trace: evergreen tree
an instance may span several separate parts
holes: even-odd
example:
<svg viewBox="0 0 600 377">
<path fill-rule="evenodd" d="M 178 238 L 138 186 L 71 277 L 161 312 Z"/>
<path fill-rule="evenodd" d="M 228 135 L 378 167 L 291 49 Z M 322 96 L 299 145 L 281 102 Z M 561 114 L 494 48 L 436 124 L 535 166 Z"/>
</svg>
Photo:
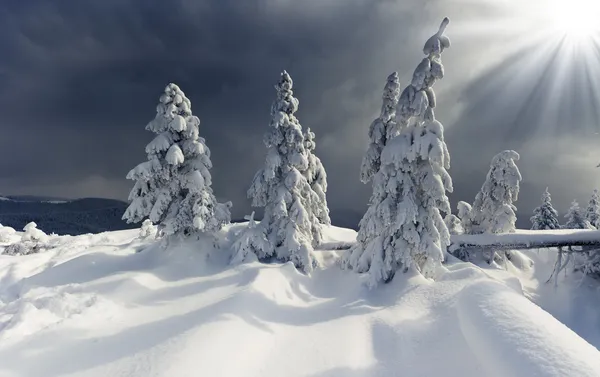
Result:
<svg viewBox="0 0 600 377">
<path fill-rule="evenodd" d="M 443 136 L 443 126 L 435 119 L 434 110 L 436 103 L 433 86 L 444 74 L 441 58 L 442 51 L 450 45 L 449 39 L 442 35 L 449 21 L 446 17 L 442 23 L 438 32 L 426 42 L 423 51 L 426 56 L 415 70 L 411 84 L 406 87 L 399 98 L 395 120 L 397 135 L 388 140 L 381 154 L 381 166 L 373 178 L 373 192 L 368 209 L 361 221 L 356 244 L 351 250 L 343 265 L 358 272 L 369 272 L 371 285 L 390 281 L 398 270 L 413 268 L 427 276 L 433 276 L 444 258 L 444 251 L 451 239 L 440 212 L 450 213 L 450 206 L 445 191 L 452 192 L 452 181 L 446 170 L 449 166 L 449 155 Z"/>
<path fill-rule="evenodd" d="M 600 222 L 600 194 L 596 188 L 593 193 L 586 210 L 586 218 L 594 228 L 599 228 Z"/>
<path fill-rule="evenodd" d="M 314 210 L 319 196 L 312 190 L 305 174 L 309 166 L 308 155 L 304 145 L 304 138 L 301 125 L 294 115 L 298 108 L 298 101 L 293 95 L 293 83 L 291 77 L 284 71 L 279 82 L 276 86 L 277 98 L 272 105 L 270 128 L 263 140 L 268 150 L 264 168 L 257 172 L 248 193 L 254 207 L 264 207 L 264 216 L 260 224 L 269 242 L 268 248 L 264 253 L 265 258 L 273 256 L 282 261 L 292 261 L 296 267 L 306 272 L 312 271 L 313 263 L 313 246 L 321 240 L 315 239 L 321 234 L 321 225 Z"/>
<path fill-rule="evenodd" d="M 128 223 L 139 222 L 147 217 L 158 226 L 159 233 L 169 235 L 175 234 L 188 235 L 197 232 L 214 233 L 230 220 L 230 202 L 223 204 L 217 202 L 211 187 L 211 176 L 209 170 L 212 166 L 209 150 L 203 138 L 199 137 L 199 128 L 200 120 L 192 114 L 190 101 L 176 84 L 169 84 L 160 98 L 155 119 L 145 127 L 157 135 L 146 147 L 148 161 L 141 163 L 127 174 L 127 178 L 136 181 L 129 197 L 130 203 L 123 216 Z"/>
<path fill-rule="evenodd" d="M 232 245 L 233 253 L 231 261 L 231 264 L 243 263 L 248 257 L 248 255 L 253 254 L 259 259 L 266 257 L 270 249 L 270 244 L 266 237 L 263 229 L 257 225 L 254 219 L 255 212 L 254 212 L 246 219 L 249 221 L 246 227 L 239 232 L 236 236 L 237 238 Z"/>
<path fill-rule="evenodd" d="M 516 207 L 513 203 L 518 199 L 519 188 L 519 184 L 522 179 L 521 175 L 515 161 L 518 161 L 520 156 L 517 152 L 510 150 L 505 150 L 495 156 L 492 160 L 485 182 L 476 197 L 471 211 L 472 233 L 501 233 L 514 232 L 516 219 Z"/>
<path fill-rule="evenodd" d="M 570 208 L 568 212 L 565 216 L 567 219 L 567 223 L 562 227 L 565 229 L 593 229 L 593 228 L 589 221 L 585 218 L 579 205 L 577 201 L 573 201 Z"/>
<path fill-rule="evenodd" d="M 457 215 L 461 222 L 462 229 L 465 234 L 472 234 L 472 229 L 473 227 L 471 215 L 472 215 L 472 206 L 468 203 L 463 201 L 459 201 L 457 205 L 458 215 Z"/>
<path fill-rule="evenodd" d="M 308 157 L 308 167 L 305 172 L 305 176 L 313 192 L 317 195 L 312 209 L 320 224 L 327 225 L 331 225 L 331 221 L 329 216 L 329 212 L 326 195 L 327 189 L 327 175 L 321 161 L 314 153 L 315 149 L 316 149 L 315 134 L 308 128 L 304 134 L 305 149 Z"/>
<path fill-rule="evenodd" d="M 560 229 L 558 218 L 558 213 L 553 207 L 551 201 L 551 197 L 547 187 L 542 196 L 542 204 L 534 210 L 534 216 L 531 217 L 532 226 L 531 230 L 543 230 Z"/>
<path fill-rule="evenodd" d="M 399 90 L 400 86 L 397 72 L 394 72 L 388 76 L 386 84 L 384 88 L 383 99 L 380 116 L 373 121 L 370 126 L 368 135 L 370 140 L 370 144 L 366 153 L 363 158 L 361 168 L 360 176 L 363 183 L 368 183 L 379 170 L 381 165 L 381 153 L 386 144 L 388 139 L 392 136 L 395 130 L 394 123 L 399 96 Z"/>
</svg>

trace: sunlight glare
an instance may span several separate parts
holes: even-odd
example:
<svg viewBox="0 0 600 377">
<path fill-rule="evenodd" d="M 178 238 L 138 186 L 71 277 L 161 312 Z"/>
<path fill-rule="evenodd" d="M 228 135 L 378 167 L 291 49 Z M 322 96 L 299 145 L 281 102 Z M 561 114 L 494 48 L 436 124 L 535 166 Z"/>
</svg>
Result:
<svg viewBox="0 0 600 377">
<path fill-rule="evenodd" d="M 548 9 L 550 20 L 554 28 L 568 37 L 580 38 L 590 38 L 600 31 L 600 0 L 548 0 L 549 4 Z"/>
</svg>

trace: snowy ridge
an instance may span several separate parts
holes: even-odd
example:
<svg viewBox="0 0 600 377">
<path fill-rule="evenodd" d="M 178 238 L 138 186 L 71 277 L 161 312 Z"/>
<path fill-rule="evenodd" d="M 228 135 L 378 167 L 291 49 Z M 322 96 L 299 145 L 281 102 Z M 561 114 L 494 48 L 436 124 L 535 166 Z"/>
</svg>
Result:
<svg viewBox="0 0 600 377">
<path fill-rule="evenodd" d="M 229 267 L 231 235 L 244 224 L 236 224 L 222 233 L 221 249 L 216 250 L 208 240 L 171 244 L 167 249 L 138 238 L 138 230 L 72 237 L 56 237 L 57 248 L 44 253 L 17 257 L 0 256 L 0 376 L 196 376 L 200 373 L 209 376 L 397 376 L 400 370 L 403 376 L 564 376 L 564 370 L 577 371 L 577 376 L 600 376 L 600 355 L 596 349 L 502 282 L 493 281 L 479 268 L 463 263 L 452 265 L 435 283 L 417 275 L 405 275 L 372 291 L 365 287 L 365 277 L 337 268 L 340 251 L 316 250 L 315 255 L 322 267 L 309 276 L 299 273 L 291 263 L 267 265 L 255 262 Z M 328 226 L 324 233 L 324 243 L 351 242 L 356 232 Z"/>
</svg>

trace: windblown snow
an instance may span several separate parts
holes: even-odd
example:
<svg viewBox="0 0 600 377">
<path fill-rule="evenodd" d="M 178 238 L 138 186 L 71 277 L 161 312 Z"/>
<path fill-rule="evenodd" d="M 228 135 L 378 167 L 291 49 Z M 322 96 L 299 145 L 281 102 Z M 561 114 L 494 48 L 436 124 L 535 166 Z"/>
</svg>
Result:
<svg viewBox="0 0 600 377">
<path fill-rule="evenodd" d="M 216 248 L 212 240 L 184 241 L 163 247 L 150 238 L 141 238 L 139 229 L 93 235 L 50 237 L 55 248 L 34 255 L 0 257 L 0 377 L 104 376 L 278 376 L 350 377 L 369 376 L 579 376 L 600 376 L 600 356 L 598 350 L 523 295 L 522 285 L 506 277 L 508 273 L 494 274 L 468 263 L 452 263 L 435 282 L 418 275 L 399 275 L 390 283 L 368 290 L 365 277 L 339 268 L 337 262 L 344 250 L 315 250 L 320 266 L 308 276 L 300 273 L 290 264 L 263 264 L 255 261 L 229 266 L 231 236 L 243 225 L 230 225 L 220 232 Z M 326 226 L 323 245 L 329 247 L 354 241 L 356 234 L 350 230 Z"/>
</svg>

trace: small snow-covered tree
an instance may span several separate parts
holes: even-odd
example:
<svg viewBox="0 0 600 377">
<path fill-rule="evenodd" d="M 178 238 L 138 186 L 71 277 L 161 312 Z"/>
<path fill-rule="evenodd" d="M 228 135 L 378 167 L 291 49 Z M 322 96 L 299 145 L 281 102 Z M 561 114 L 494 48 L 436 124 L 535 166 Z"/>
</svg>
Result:
<svg viewBox="0 0 600 377">
<path fill-rule="evenodd" d="M 463 229 L 461 220 L 455 215 L 453 214 L 448 214 L 444 219 L 444 221 L 447 227 L 450 234 L 451 235 L 457 235 L 462 234 L 464 233 L 464 229 Z"/>
<path fill-rule="evenodd" d="M 293 262 L 295 266 L 305 272 L 310 272 L 313 267 L 313 245 L 320 243 L 321 224 L 314 209 L 319 200 L 317 194 L 311 187 L 305 174 L 309 166 L 309 159 L 304 143 L 304 137 L 300 123 L 294 115 L 298 108 L 298 101 L 293 95 L 293 82 L 288 73 L 284 71 L 276 87 L 277 99 L 272 103 L 270 128 L 263 138 L 268 151 L 264 168 L 256 173 L 248 193 L 254 207 L 264 207 L 264 215 L 260 224 L 269 242 L 269 248 L 265 252 L 265 257 L 273 256 L 280 260 Z"/>
<path fill-rule="evenodd" d="M 314 153 L 316 147 L 315 134 L 308 128 L 304 134 L 304 143 L 308 161 L 308 166 L 304 174 L 311 188 L 316 195 L 313 199 L 312 212 L 314 213 L 320 224 L 327 225 L 331 224 L 327 202 L 326 194 L 327 190 L 327 174 L 321 161 Z M 316 229 L 321 228 L 317 226 Z"/>
<path fill-rule="evenodd" d="M 366 183 L 370 182 L 375 174 L 379 171 L 381 164 L 381 153 L 386 144 L 388 139 L 392 136 L 395 130 L 394 123 L 399 96 L 399 92 L 400 86 L 397 72 L 394 72 L 388 76 L 382 97 L 383 101 L 381 109 L 380 116 L 371 123 L 368 134 L 370 140 L 370 144 L 363 158 L 360 173 L 361 182 Z"/>
<path fill-rule="evenodd" d="M 443 134 L 443 127 L 433 114 L 436 102 L 433 84 L 444 76 L 441 54 L 451 43 L 443 33 L 449 21 L 446 17 L 437 32 L 426 42 L 423 51 L 426 56 L 417 67 L 414 72 L 411 84 L 406 87 L 399 98 L 395 119 L 397 135 L 388 140 L 381 154 L 381 166 L 373 178 L 373 192 L 368 210 L 362 218 L 356 243 L 342 265 L 358 272 L 369 272 L 371 285 L 390 281 L 398 270 L 413 268 L 427 276 L 433 276 L 444 258 L 444 251 L 450 240 L 450 235 L 440 212 L 451 213 L 446 191 L 452 192 L 452 181 L 447 171 L 450 160 Z"/>
<path fill-rule="evenodd" d="M 255 212 L 252 213 L 248 218 L 247 216 L 248 224 L 243 229 L 236 234 L 236 239 L 232 245 L 233 253 L 230 264 L 236 264 L 241 263 L 247 260 L 249 255 L 255 255 L 256 258 L 261 259 L 267 256 L 271 247 L 265 235 L 264 229 L 257 225 L 254 219 Z"/>
<path fill-rule="evenodd" d="M 596 228 L 600 228 L 600 194 L 596 188 L 593 193 L 586 210 L 586 218 L 590 223 L 590 224 Z"/>
<path fill-rule="evenodd" d="M 147 219 L 145 220 L 144 220 L 140 229 L 139 236 L 140 239 L 144 239 L 154 235 L 156 235 L 157 228 L 153 225 L 151 220 Z"/>
<path fill-rule="evenodd" d="M 569 210 L 565 216 L 567 220 L 566 224 L 562 227 L 565 229 L 593 229 L 593 228 L 589 221 L 585 217 L 582 212 L 583 212 L 580 207 L 577 201 L 573 201 Z"/>
<path fill-rule="evenodd" d="M 513 203 L 518 199 L 519 185 L 522 178 L 515 161 L 518 161 L 520 157 L 518 153 L 512 150 L 506 150 L 493 157 L 485 182 L 476 197 L 471 211 L 472 229 L 472 233 L 503 233 L 514 232 L 516 219 L 516 207 Z"/>
<path fill-rule="evenodd" d="M 473 226 L 472 221 L 472 206 L 468 203 L 464 201 L 459 201 L 457 205 L 458 214 L 457 215 L 461 222 L 462 229 L 465 234 L 471 234 Z"/>
<path fill-rule="evenodd" d="M 145 127 L 157 135 L 146 147 L 148 161 L 141 163 L 127 174 L 127 178 L 136 181 L 129 197 L 130 204 L 122 218 L 129 223 L 141 222 L 146 217 L 158 226 L 159 233 L 170 235 L 174 234 L 187 235 L 197 232 L 214 233 L 230 220 L 230 202 L 223 204 L 217 202 L 211 187 L 212 182 L 209 170 L 212 166 L 210 152 L 203 138 L 199 137 L 199 128 L 200 120 L 192 114 L 191 103 L 177 85 L 169 84 L 160 98 L 155 119 Z"/>
<path fill-rule="evenodd" d="M 542 196 L 542 204 L 534 210 L 534 216 L 531 217 L 532 226 L 531 230 L 543 230 L 560 229 L 558 218 L 558 213 L 553 207 L 551 201 L 551 196 L 547 187 Z"/>
</svg>

